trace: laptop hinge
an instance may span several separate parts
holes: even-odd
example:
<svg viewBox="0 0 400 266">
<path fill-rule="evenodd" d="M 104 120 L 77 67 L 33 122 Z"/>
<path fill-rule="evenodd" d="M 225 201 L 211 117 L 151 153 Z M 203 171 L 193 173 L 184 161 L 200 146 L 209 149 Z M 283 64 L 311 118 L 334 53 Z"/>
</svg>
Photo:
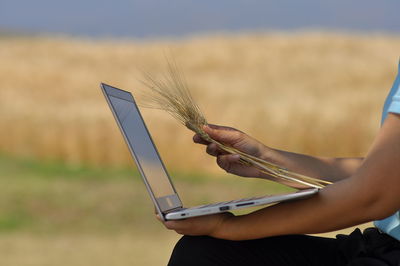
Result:
<svg viewBox="0 0 400 266">
<path fill-rule="evenodd" d="M 182 210 L 186 209 L 187 208 L 179 207 L 175 207 L 177 208 L 170 209 L 162 212 L 165 214 L 167 214 L 171 212 Z"/>
</svg>

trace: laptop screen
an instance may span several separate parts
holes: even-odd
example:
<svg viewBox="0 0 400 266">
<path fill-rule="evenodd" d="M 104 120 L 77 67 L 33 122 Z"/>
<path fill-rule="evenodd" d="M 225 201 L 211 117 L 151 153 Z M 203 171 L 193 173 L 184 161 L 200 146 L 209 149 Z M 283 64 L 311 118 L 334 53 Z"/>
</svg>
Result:
<svg viewBox="0 0 400 266">
<path fill-rule="evenodd" d="M 130 101 L 109 95 L 109 98 L 118 119 L 128 141 L 134 152 L 137 162 L 150 186 L 153 193 L 156 198 L 161 198 L 169 195 L 176 194 L 167 174 L 146 128 L 135 103 Z"/>
</svg>

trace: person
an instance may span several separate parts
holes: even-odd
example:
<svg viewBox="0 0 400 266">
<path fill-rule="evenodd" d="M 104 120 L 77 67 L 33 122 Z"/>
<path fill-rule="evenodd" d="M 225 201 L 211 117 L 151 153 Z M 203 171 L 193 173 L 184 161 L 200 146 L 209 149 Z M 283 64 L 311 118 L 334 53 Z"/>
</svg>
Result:
<svg viewBox="0 0 400 266">
<path fill-rule="evenodd" d="M 213 125 L 205 126 L 204 130 L 214 139 L 254 156 L 267 160 L 295 172 L 318 178 L 328 177 L 333 184 L 321 189 L 319 193 L 306 199 L 282 203 L 244 215 L 236 216 L 229 212 L 177 221 L 164 221 L 165 227 L 184 235 L 176 244 L 168 265 L 219 265 L 273 265 L 283 266 L 288 265 L 400 265 L 400 220 L 399 216 L 400 202 L 400 72 L 396 79 L 384 105 L 382 117 L 382 125 L 365 158 L 336 158 L 316 157 L 274 149 L 266 146 L 242 132 L 233 128 Z M 229 173 L 245 177 L 270 178 L 256 169 L 239 163 L 239 155 L 226 154 L 214 144 L 205 141 L 198 135 L 194 135 L 194 142 L 207 145 L 207 153 L 217 158 L 217 164 Z M 366 229 L 363 233 L 358 229 L 349 235 L 339 235 L 335 238 L 327 238 L 305 235 L 334 231 L 363 223 L 376 220 L 375 227 Z"/>
</svg>

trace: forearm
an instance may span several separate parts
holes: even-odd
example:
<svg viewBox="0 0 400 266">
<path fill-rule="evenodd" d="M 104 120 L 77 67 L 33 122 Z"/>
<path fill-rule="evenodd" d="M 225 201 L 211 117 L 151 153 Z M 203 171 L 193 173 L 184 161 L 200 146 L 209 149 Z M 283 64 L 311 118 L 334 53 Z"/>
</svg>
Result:
<svg viewBox="0 0 400 266">
<path fill-rule="evenodd" d="M 318 233 L 331 231 L 373 220 L 378 220 L 389 216 L 400 209 L 400 177 L 398 163 L 400 159 L 400 115 L 389 114 L 370 150 L 364 160 L 357 159 L 351 160 L 336 159 L 330 162 L 319 158 L 282 152 L 275 152 L 275 162 L 294 171 L 316 176 L 326 173 L 330 167 L 339 169 L 333 176 L 339 179 L 353 172 L 350 176 L 324 188 L 317 194 L 307 199 L 282 203 L 245 215 L 236 217 L 225 213 L 199 217 L 178 221 L 168 221 L 164 223 L 167 228 L 172 229 L 181 234 L 192 235 L 208 235 L 219 238 L 234 240 L 245 240 L 280 235 Z"/>
<path fill-rule="evenodd" d="M 361 164 L 364 158 L 338 158 L 318 157 L 295 153 L 274 149 L 268 149 L 263 155 L 263 159 L 270 161 L 286 168 L 291 171 L 296 172 L 312 177 L 334 182 L 344 179 L 354 174 Z"/>
<path fill-rule="evenodd" d="M 318 194 L 311 198 L 292 202 L 283 203 L 256 211 L 247 215 L 233 217 L 226 220 L 221 229 L 215 236 L 219 238 L 234 240 L 244 240 L 261 238 L 279 235 L 319 233 L 340 229 L 359 224 L 368 221 L 379 218 L 381 214 L 376 209 L 370 201 L 374 197 L 365 197 L 360 190 L 361 195 L 356 193 L 351 187 L 352 180 L 344 180 L 333 185 L 327 187 Z"/>
<path fill-rule="evenodd" d="M 378 220 L 389 216 L 400 209 L 400 178 L 398 164 L 400 157 L 400 116 L 389 115 L 366 158 L 354 174 L 350 177 L 328 186 L 323 189 L 316 195 L 307 199 L 280 204 L 254 212 L 250 214 L 231 218 L 226 220 L 221 228 L 219 237 L 235 240 L 251 239 L 286 234 L 301 234 L 327 232 L 373 220 Z"/>
</svg>

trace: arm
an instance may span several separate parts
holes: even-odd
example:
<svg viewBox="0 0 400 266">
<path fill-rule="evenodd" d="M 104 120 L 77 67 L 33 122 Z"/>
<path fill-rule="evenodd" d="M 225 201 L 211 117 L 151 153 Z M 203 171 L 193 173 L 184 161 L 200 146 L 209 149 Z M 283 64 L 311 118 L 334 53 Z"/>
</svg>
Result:
<svg viewBox="0 0 400 266">
<path fill-rule="evenodd" d="M 247 215 L 237 216 L 226 214 L 213 215 L 179 221 L 169 221 L 164 224 L 167 228 L 175 230 L 180 233 L 190 235 L 209 235 L 219 238 L 234 240 L 254 239 L 264 237 L 287 234 L 301 234 L 326 232 L 347 227 L 369 221 L 384 218 L 392 214 L 400 208 L 400 169 L 399 165 L 400 157 L 400 115 L 389 114 L 364 161 L 352 176 L 327 187 L 322 190 L 319 194 L 307 199 L 279 204 L 271 207 L 265 208 Z"/>
<path fill-rule="evenodd" d="M 333 183 L 351 176 L 356 171 L 363 161 L 363 158 L 335 158 L 311 156 L 274 149 L 270 150 L 267 150 L 262 158 L 265 160 L 273 162 L 290 170 L 296 172 L 312 177 L 333 182 Z M 265 178 L 269 178 L 266 175 Z"/>
<path fill-rule="evenodd" d="M 292 171 L 312 177 L 334 182 L 345 178 L 353 174 L 363 161 L 363 158 L 337 158 L 317 157 L 283 151 L 276 149 L 272 149 L 266 146 L 242 132 L 232 128 L 212 125 L 203 129 L 214 139 L 252 155 L 286 168 Z M 218 165 L 229 173 L 247 177 L 256 177 L 270 179 L 274 181 L 283 182 L 263 173 L 254 168 L 245 166 L 239 163 L 239 158 L 234 155 L 227 154 L 220 150 L 215 144 L 211 144 L 201 139 L 200 135 L 194 135 L 195 142 L 207 145 L 207 152 L 211 155 L 216 156 Z M 298 184 L 284 183 L 297 188 L 301 188 Z"/>
</svg>

